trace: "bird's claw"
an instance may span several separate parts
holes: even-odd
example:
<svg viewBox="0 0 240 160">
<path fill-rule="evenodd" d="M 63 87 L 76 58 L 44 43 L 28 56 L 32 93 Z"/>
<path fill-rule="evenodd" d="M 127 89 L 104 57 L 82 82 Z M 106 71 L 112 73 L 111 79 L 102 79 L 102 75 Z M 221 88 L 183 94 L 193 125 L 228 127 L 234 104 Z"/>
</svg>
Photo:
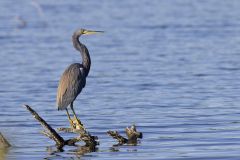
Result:
<svg viewBox="0 0 240 160">
<path fill-rule="evenodd" d="M 69 118 L 69 120 L 71 128 L 76 129 L 76 126 L 73 120 Z"/>
<path fill-rule="evenodd" d="M 75 127 L 74 125 L 75 129 L 80 129 L 85 131 L 85 127 L 84 126 L 81 122 L 77 117 L 74 117 L 74 123 Z"/>
</svg>

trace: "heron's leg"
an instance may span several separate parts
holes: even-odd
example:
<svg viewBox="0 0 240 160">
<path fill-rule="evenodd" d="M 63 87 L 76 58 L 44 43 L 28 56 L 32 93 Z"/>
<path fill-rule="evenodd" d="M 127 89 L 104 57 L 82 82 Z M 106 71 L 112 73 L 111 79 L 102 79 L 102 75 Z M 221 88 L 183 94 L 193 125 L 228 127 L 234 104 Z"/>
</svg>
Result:
<svg viewBox="0 0 240 160">
<path fill-rule="evenodd" d="M 78 119 L 76 114 L 73 108 L 73 101 L 70 105 L 70 107 L 74 115 L 74 117 L 76 120 L 79 126 L 84 129 L 84 127 L 80 120 Z"/>
<path fill-rule="evenodd" d="M 71 127 L 75 128 L 75 126 L 72 119 L 71 120 L 70 115 L 67 108 L 66 107 L 66 111 L 68 118 L 68 119 L 70 123 Z"/>
</svg>

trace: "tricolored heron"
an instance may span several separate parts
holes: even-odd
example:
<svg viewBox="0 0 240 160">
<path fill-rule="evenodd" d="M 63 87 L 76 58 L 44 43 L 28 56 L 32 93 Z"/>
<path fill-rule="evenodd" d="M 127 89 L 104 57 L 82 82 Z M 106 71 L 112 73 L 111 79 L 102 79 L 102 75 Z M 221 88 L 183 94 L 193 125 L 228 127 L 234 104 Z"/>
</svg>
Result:
<svg viewBox="0 0 240 160">
<path fill-rule="evenodd" d="M 74 46 L 76 50 L 80 51 L 82 58 L 82 64 L 78 63 L 74 63 L 69 66 L 63 73 L 59 82 L 57 94 L 57 98 L 56 102 L 57 104 L 58 110 L 64 110 L 65 108 L 70 123 L 72 128 L 84 128 L 80 120 L 78 119 L 73 107 L 73 103 L 74 101 L 81 92 L 82 90 L 85 86 L 86 82 L 86 78 L 88 75 L 90 70 L 91 62 L 90 56 L 87 47 L 79 41 L 80 36 L 83 35 L 87 35 L 104 32 L 102 31 L 95 31 L 83 29 L 78 29 L 80 30 L 75 31 L 72 37 L 73 46 Z M 74 119 L 72 119 L 71 118 L 67 108 L 69 104 L 74 116 Z M 74 120 L 76 121 L 76 124 L 74 124 Z"/>
</svg>

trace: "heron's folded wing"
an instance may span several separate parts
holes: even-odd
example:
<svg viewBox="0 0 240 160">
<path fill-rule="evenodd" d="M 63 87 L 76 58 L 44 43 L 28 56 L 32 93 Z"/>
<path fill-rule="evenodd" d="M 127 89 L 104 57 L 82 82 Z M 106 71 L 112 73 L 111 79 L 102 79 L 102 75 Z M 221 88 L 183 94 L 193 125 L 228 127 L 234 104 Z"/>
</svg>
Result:
<svg viewBox="0 0 240 160">
<path fill-rule="evenodd" d="M 84 86 L 85 86 L 86 80 L 84 73 L 84 70 L 83 70 L 81 65 L 77 63 L 70 65 L 64 72 L 60 80 L 58 88 L 57 99 L 57 105 L 59 109 L 64 109 L 72 102 L 73 102 L 81 91 Z"/>
</svg>

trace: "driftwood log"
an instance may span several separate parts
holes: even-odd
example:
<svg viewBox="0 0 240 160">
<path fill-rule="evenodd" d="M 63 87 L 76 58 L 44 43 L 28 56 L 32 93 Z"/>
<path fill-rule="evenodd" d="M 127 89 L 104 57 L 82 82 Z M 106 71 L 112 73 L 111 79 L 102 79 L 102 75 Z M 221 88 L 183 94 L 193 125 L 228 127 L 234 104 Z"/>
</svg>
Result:
<svg viewBox="0 0 240 160">
<path fill-rule="evenodd" d="M 6 156 L 8 152 L 8 151 L 11 146 L 9 142 L 7 140 L 3 135 L 3 133 L 2 135 L 0 131 L 0 160 L 4 160 L 7 159 Z"/>
<path fill-rule="evenodd" d="M 86 129 L 82 128 L 83 129 L 63 128 L 58 128 L 58 131 L 78 134 L 78 136 L 70 139 L 66 140 L 57 133 L 56 130 L 51 127 L 44 119 L 39 116 L 37 112 L 32 109 L 29 105 L 24 105 L 24 106 L 33 116 L 42 126 L 44 129 L 41 133 L 53 140 L 55 141 L 57 149 L 60 151 L 63 151 L 63 147 L 66 145 L 75 145 L 76 142 L 83 141 L 85 142 L 85 146 L 82 146 L 82 148 L 81 152 L 85 151 L 89 152 L 94 151 L 96 150 L 96 146 L 99 145 L 98 138 L 97 136 L 92 136 Z M 138 141 L 138 138 L 142 138 L 142 133 L 137 131 L 136 127 L 137 126 L 133 125 L 131 126 L 126 128 L 125 130 L 127 137 L 128 138 L 126 138 L 122 136 L 116 131 L 109 131 L 106 133 L 118 141 L 118 145 L 128 144 L 129 145 L 137 145 Z"/>
<path fill-rule="evenodd" d="M 6 138 L 5 138 L 1 132 L 0 133 L 0 148 L 7 148 L 11 147 L 10 143 L 8 142 Z"/>
<path fill-rule="evenodd" d="M 56 145 L 59 150 L 62 150 L 63 146 L 68 145 L 75 145 L 75 143 L 81 141 L 83 141 L 87 144 L 84 146 L 94 149 L 97 144 L 98 146 L 97 137 L 95 136 L 91 136 L 91 134 L 85 130 L 77 129 L 63 128 L 59 130 L 64 131 L 68 131 L 73 133 L 77 133 L 80 135 L 76 137 L 66 140 L 63 139 L 48 123 L 38 115 L 36 111 L 35 111 L 28 105 L 24 105 L 24 106 L 43 127 L 46 130 L 42 131 L 42 135 L 43 134 L 56 142 Z"/>
<path fill-rule="evenodd" d="M 110 136 L 118 141 L 118 145 L 128 144 L 131 145 L 137 145 L 138 141 L 138 138 L 142 138 L 142 133 L 137 131 L 136 128 L 136 126 L 134 125 L 131 126 L 126 128 L 125 130 L 127 137 L 128 138 L 126 138 L 122 136 L 116 131 L 108 131 L 107 134 L 110 135 Z"/>
</svg>

